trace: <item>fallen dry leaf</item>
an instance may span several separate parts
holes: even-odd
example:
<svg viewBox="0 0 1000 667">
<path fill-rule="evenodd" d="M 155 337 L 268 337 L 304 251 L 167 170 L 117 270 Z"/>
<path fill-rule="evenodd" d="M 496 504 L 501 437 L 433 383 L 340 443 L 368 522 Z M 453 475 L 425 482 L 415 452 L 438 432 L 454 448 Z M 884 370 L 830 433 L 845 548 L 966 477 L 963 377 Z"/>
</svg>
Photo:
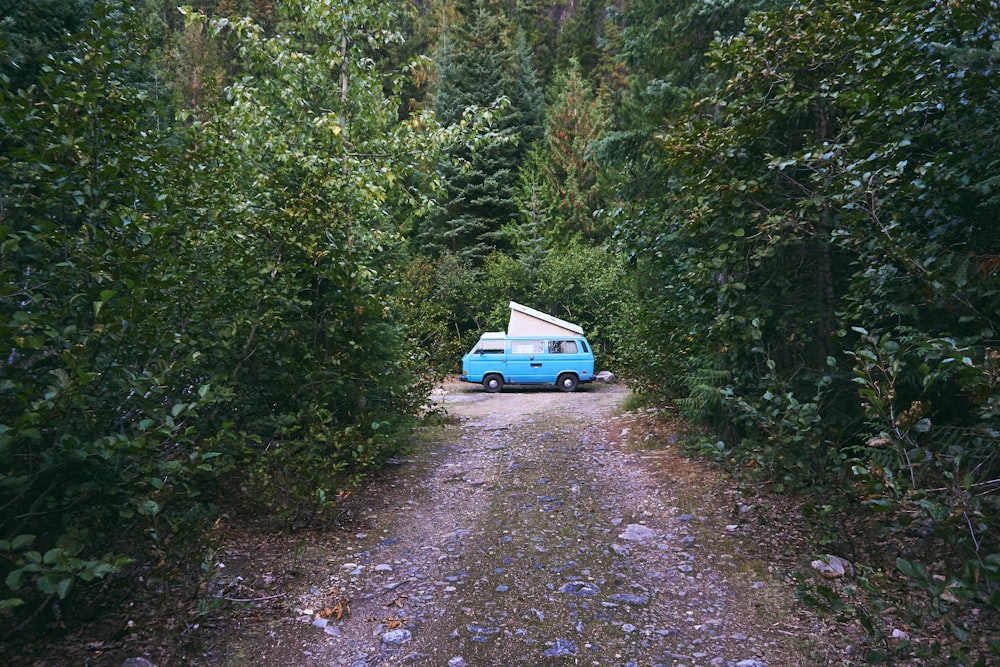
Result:
<svg viewBox="0 0 1000 667">
<path fill-rule="evenodd" d="M 349 599 L 343 598 L 335 604 L 331 606 L 326 606 L 316 614 L 321 618 L 328 619 L 333 618 L 338 621 L 345 617 L 350 617 Z"/>
</svg>

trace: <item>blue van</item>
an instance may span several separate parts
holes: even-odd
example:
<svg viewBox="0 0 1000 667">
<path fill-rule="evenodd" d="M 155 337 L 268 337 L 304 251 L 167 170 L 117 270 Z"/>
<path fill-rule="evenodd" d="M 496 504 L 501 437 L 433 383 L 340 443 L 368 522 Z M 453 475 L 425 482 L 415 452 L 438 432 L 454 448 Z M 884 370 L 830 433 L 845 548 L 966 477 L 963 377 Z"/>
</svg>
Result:
<svg viewBox="0 0 1000 667">
<path fill-rule="evenodd" d="M 509 336 L 503 332 L 484 333 L 470 352 L 463 356 L 461 380 L 466 382 L 481 383 L 486 391 L 493 393 L 501 390 L 505 384 L 542 385 L 553 385 L 565 392 L 575 391 L 580 383 L 594 381 L 594 355 L 586 338 L 571 332 L 536 336 Z"/>
</svg>

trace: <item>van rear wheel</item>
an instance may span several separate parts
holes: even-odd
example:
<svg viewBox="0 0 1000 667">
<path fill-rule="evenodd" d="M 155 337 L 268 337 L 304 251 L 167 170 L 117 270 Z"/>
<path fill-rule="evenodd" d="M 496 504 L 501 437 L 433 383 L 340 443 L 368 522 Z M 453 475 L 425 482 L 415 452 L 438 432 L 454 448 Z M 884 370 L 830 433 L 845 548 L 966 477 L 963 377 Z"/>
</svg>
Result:
<svg viewBox="0 0 1000 667">
<path fill-rule="evenodd" d="M 496 374 L 490 374 L 485 377 L 483 381 L 483 386 L 486 391 L 492 393 L 499 392 L 503 387 L 503 380 L 501 376 Z"/>
<path fill-rule="evenodd" d="M 570 373 L 566 373 L 559 376 L 557 383 L 561 391 L 566 392 L 572 392 L 576 390 L 578 385 L 578 380 L 576 376 Z"/>
</svg>

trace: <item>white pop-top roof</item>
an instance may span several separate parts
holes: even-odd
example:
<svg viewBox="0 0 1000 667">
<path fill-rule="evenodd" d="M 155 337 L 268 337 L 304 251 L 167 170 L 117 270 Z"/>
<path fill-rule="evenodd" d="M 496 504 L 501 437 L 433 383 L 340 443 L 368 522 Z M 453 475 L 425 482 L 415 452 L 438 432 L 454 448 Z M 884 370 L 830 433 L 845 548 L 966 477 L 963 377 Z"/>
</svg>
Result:
<svg viewBox="0 0 1000 667">
<path fill-rule="evenodd" d="M 583 329 L 577 325 L 512 301 L 508 304 L 511 309 L 507 335 L 512 336 L 563 335 L 570 334 L 583 335 Z"/>
</svg>

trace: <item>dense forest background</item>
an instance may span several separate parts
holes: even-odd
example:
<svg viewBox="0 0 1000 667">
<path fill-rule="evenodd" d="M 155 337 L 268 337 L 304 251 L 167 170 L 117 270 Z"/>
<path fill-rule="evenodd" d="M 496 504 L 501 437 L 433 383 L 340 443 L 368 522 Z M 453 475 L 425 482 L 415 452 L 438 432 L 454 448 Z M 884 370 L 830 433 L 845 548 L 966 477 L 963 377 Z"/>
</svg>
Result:
<svg viewBox="0 0 1000 667">
<path fill-rule="evenodd" d="M 906 613 L 940 624 L 958 640 L 947 657 L 958 662 L 1000 651 L 1000 644 L 969 632 L 969 613 L 994 617 L 1000 606 L 1000 232 L 1000 6 L 992 1 L 464 0 L 202 0 L 184 8 L 159 0 L 123 4 L 90 0 L 0 1 L 0 406 L 0 620 L 13 631 L 36 626 L 52 607 L 94 604 L 107 582 L 153 573 L 164 580 L 199 562 L 200 536 L 226 502 L 275 514 L 291 530 L 320 517 L 352 485 L 406 447 L 408 428 L 424 413 L 428 393 L 483 329 L 503 328 L 510 299 L 582 324 L 605 367 L 626 378 L 649 405 L 674 407 L 693 425 L 688 447 L 724 466 L 738 483 L 792 493 L 874 590 L 892 579 L 920 592 Z M 879 642 L 881 609 L 843 602 L 831 588 L 802 586 L 802 600 L 858 616 Z M 908 545 L 887 571 L 865 566 L 892 539 Z M 910 650 L 905 642 L 882 642 L 885 654 Z"/>
</svg>

